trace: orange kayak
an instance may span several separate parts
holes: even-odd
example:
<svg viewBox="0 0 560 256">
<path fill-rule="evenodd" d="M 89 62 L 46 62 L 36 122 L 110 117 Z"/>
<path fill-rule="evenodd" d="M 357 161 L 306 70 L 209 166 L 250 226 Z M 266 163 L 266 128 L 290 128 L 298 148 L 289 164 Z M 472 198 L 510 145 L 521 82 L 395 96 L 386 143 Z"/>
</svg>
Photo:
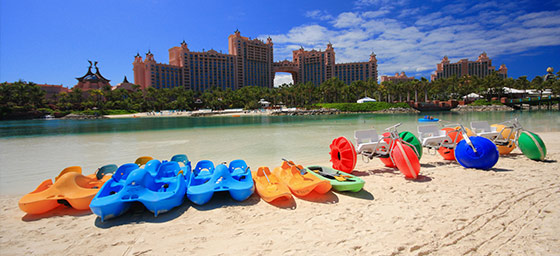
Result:
<svg viewBox="0 0 560 256">
<path fill-rule="evenodd" d="M 268 167 L 259 167 L 257 172 L 252 172 L 252 176 L 256 187 L 256 191 L 263 200 L 267 202 L 271 202 L 277 199 L 282 199 L 280 198 L 288 199 L 293 198 L 288 187 L 278 179 L 278 177 L 271 173 Z"/>
<path fill-rule="evenodd" d="M 312 174 L 308 170 L 303 168 L 303 166 L 299 165 L 294 165 L 284 161 L 282 166 L 278 167 L 274 169 L 273 174 L 277 176 L 284 184 L 288 186 L 294 195 L 299 196 L 305 196 L 314 191 L 321 194 L 327 193 L 331 189 L 331 185 L 329 181 L 323 180 Z M 300 170 L 305 170 L 305 174 L 301 174 Z"/>
<path fill-rule="evenodd" d="M 20 209 L 29 214 L 39 214 L 47 212 L 57 207 L 61 204 L 68 205 L 78 210 L 85 210 L 89 209 L 89 204 L 102 186 L 112 175 L 105 175 L 99 180 L 95 174 L 85 176 L 81 174 L 82 170 L 80 166 L 73 166 L 64 169 L 55 179 L 54 183 L 49 179 L 44 181 L 32 192 L 22 197 L 19 201 L 19 205 Z"/>
</svg>

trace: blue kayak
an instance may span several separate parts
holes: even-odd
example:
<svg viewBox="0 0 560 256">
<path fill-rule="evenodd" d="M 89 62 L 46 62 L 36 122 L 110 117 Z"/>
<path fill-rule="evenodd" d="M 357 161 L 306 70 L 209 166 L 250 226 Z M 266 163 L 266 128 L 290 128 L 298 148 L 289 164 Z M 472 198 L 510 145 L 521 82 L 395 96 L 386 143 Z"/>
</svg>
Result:
<svg viewBox="0 0 560 256">
<path fill-rule="evenodd" d="M 121 215 L 129 209 L 133 202 L 140 202 L 157 217 L 161 213 L 167 212 L 183 203 L 188 181 L 185 174 L 190 174 L 190 163 L 182 167 L 175 161 L 167 161 L 151 160 L 146 164 L 144 168 L 140 168 L 137 164 L 131 163 L 120 166 L 110 180 L 105 183 L 90 204 L 91 210 L 103 220 Z"/>
<path fill-rule="evenodd" d="M 418 121 L 421 122 L 438 122 L 439 120 L 438 118 L 428 117 L 430 116 L 426 116 L 423 118 L 419 118 Z"/>
<path fill-rule="evenodd" d="M 233 199 L 240 201 L 246 200 L 254 191 L 254 185 L 250 169 L 243 160 L 235 160 L 230 163 L 229 167 L 223 164 L 214 167 L 214 164 L 208 160 L 203 160 L 198 162 L 196 166 L 193 170 L 190 177 L 187 192 L 187 196 L 194 204 L 201 205 L 208 203 L 215 192 L 228 191 Z"/>
</svg>

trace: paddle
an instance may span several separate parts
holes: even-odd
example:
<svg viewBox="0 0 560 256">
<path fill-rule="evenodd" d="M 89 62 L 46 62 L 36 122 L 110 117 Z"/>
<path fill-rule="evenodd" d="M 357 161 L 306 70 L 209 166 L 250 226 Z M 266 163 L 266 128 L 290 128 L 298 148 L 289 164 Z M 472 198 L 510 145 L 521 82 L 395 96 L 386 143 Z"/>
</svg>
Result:
<svg viewBox="0 0 560 256">
<path fill-rule="evenodd" d="M 307 173 L 308 172 L 304 169 L 300 168 L 291 161 L 288 160 L 284 158 L 281 159 L 286 162 L 288 165 L 293 166 L 299 171 L 301 175 L 303 175 Z"/>
<path fill-rule="evenodd" d="M 325 171 L 321 168 L 322 169 L 310 169 L 313 171 L 325 177 L 338 180 L 339 181 L 353 181 L 351 180 L 346 178 L 353 178 L 350 176 L 337 173 L 330 173 Z"/>
<path fill-rule="evenodd" d="M 267 174 L 266 173 L 267 170 L 270 170 L 266 167 L 260 167 L 259 170 L 263 169 L 262 170 L 262 174 L 263 173 L 267 181 L 270 185 L 266 188 L 269 192 L 276 191 L 277 189 L 277 185 L 272 183 L 269 178 Z"/>
</svg>

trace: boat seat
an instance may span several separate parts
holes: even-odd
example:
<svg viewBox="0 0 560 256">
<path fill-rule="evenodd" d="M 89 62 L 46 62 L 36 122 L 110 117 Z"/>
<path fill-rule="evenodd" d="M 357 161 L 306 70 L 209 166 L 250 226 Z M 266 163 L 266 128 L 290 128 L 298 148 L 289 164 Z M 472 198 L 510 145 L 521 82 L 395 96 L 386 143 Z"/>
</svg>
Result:
<svg viewBox="0 0 560 256">
<path fill-rule="evenodd" d="M 201 179 L 206 180 L 211 178 L 214 172 L 215 167 L 214 166 L 213 162 L 209 160 L 202 160 L 198 162 L 193 171 L 194 175 L 197 179 Z"/>
<path fill-rule="evenodd" d="M 491 140 L 493 140 L 499 136 L 501 132 L 498 132 L 496 127 L 491 127 L 488 123 L 487 121 L 475 121 L 471 122 L 471 127 L 474 133 L 475 133 L 479 136 L 487 138 Z"/>
<path fill-rule="evenodd" d="M 388 144 L 382 139 L 383 137 L 378 135 L 375 129 L 371 129 L 367 130 L 361 130 L 355 131 L 354 135 L 357 145 L 357 151 L 359 155 L 363 152 L 367 152 L 374 153 L 379 152 L 382 147 L 388 148 Z"/>
<path fill-rule="evenodd" d="M 250 170 L 249 169 L 245 161 L 240 159 L 235 160 L 231 161 L 228 168 L 233 178 L 238 179 L 238 180 L 244 175 L 250 174 L 251 173 L 246 170 Z"/>
<path fill-rule="evenodd" d="M 422 147 L 434 148 L 438 148 L 447 141 L 448 142 L 454 141 L 447 134 L 447 132 L 439 129 L 438 125 L 426 125 L 422 126 L 418 126 L 419 139 L 422 143 Z"/>
</svg>

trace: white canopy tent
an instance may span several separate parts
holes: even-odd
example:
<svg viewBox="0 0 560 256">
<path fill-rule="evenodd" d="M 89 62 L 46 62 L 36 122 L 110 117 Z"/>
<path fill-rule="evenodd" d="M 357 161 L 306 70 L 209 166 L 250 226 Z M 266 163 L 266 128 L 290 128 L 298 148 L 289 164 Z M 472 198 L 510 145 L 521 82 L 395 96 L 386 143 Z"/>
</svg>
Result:
<svg viewBox="0 0 560 256">
<path fill-rule="evenodd" d="M 372 98 L 367 97 L 363 97 L 365 98 L 362 98 L 358 100 L 357 99 L 357 103 L 372 102 L 376 102 L 376 100 Z"/>
</svg>

